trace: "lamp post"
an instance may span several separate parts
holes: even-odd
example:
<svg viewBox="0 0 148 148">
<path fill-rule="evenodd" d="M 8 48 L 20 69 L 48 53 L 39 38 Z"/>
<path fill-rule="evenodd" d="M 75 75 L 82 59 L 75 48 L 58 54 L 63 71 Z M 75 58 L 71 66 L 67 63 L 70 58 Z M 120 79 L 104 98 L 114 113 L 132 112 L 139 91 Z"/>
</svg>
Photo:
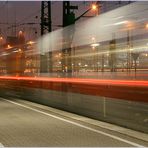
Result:
<svg viewBox="0 0 148 148">
<path fill-rule="evenodd" d="M 141 53 L 136 52 L 132 52 L 131 55 L 134 61 L 135 74 L 135 78 L 136 77 L 137 65 L 137 60 L 140 54 Z"/>
<path fill-rule="evenodd" d="M 69 48 L 67 48 L 63 47 L 62 54 L 62 72 L 67 72 L 71 73 L 72 72 L 72 68 L 76 65 L 72 66 L 71 54 L 72 53 L 71 42 L 73 38 L 74 31 L 74 27 L 73 25 L 70 29 L 70 32 L 68 32 L 68 37 L 67 34 L 65 31 L 63 32 L 64 40 L 65 44 L 66 42 L 70 45 L 65 46 Z M 76 6 L 72 6 L 71 7 L 70 2 L 63 2 L 63 27 L 69 26 L 70 25 L 75 24 L 76 20 L 77 21 L 87 13 L 91 10 L 95 10 L 97 9 L 97 5 L 94 5 L 94 4 L 87 10 L 79 16 L 76 19 L 75 16 L 74 12 L 69 11 L 71 10 L 78 9 L 78 7 Z M 74 52 L 75 54 L 75 51 Z"/>
<path fill-rule="evenodd" d="M 132 29 L 134 28 L 135 24 L 131 21 L 125 21 L 125 23 L 127 30 L 127 48 L 128 46 L 127 54 L 127 72 L 131 72 L 131 51 L 133 46 L 132 43 Z"/>
<path fill-rule="evenodd" d="M 94 10 L 92 11 L 97 11 L 99 7 L 99 5 L 97 4 L 92 4 L 90 8 L 88 9 L 78 17 L 75 19 L 75 22 L 79 20 L 80 18 L 85 17 L 83 16 L 89 12 L 89 11 Z"/>
<path fill-rule="evenodd" d="M 90 8 L 88 9 L 83 13 L 75 19 L 75 22 L 79 20 L 80 18 L 85 17 L 85 13 L 86 14 L 92 10 L 93 11 L 97 11 L 99 8 L 99 3 L 95 3 L 97 4 L 92 4 Z M 95 60 L 96 62 L 95 57 L 96 47 L 98 46 L 100 46 L 93 41 L 96 39 L 92 38 L 93 44 L 91 44 L 91 46 L 93 50 L 94 54 L 93 59 L 94 63 L 92 64 L 94 65 L 93 69 L 95 72 Z M 88 17 L 92 17 L 94 16 L 90 16 Z M 74 51 L 74 53 L 75 53 L 75 52 Z"/>
</svg>

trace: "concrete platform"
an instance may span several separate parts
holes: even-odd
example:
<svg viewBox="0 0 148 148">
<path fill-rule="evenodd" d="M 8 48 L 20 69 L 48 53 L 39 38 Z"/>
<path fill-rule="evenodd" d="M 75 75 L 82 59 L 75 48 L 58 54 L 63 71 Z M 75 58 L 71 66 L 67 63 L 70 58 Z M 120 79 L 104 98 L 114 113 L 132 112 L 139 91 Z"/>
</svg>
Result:
<svg viewBox="0 0 148 148">
<path fill-rule="evenodd" d="M 72 146 L 78 147 L 82 146 L 87 147 L 138 147 L 144 146 L 148 147 L 148 135 L 143 133 L 137 132 L 123 128 L 110 124 L 105 123 L 87 118 L 63 111 L 52 108 L 27 101 L 15 99 L 6 99 L 0 98 L 0 139 L 0 143 L 6 147 L 38 147 L 42 146 L 43 147 L 51 147 L 55 146 L 74 147 Z"/>
</svg>

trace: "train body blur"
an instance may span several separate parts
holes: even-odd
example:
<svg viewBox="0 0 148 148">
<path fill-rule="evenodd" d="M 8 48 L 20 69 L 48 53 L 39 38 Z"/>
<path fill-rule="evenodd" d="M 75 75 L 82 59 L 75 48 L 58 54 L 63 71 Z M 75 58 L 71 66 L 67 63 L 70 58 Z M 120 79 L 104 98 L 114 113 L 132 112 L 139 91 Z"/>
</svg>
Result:
<svg viewBox="0 0 148 148">
<path fill-rule="evenodd" d="M 146 2 L 137 2 L 114 10 L 93 18 L 85 21 L 53 32 L 49 34 L 45 35 L 41 38 L 37 40 L 35 44 L 27 44 L 20 47 L 15 47 L 8 49 L 4 49 L 4 52 L 1 52 L 1 74 L 3 73 L 12 74 L 19 73 L 23 75 L 29 74 L 34 75 L 46 74 L 52 75 L 61 73 L 63 76 L 70 72 L 75 76 L 79 73 L 96 72 L 127 72 L 148 71 L 148 39 L 147 41 L 148 33 L 148 20 L 147 15 L 148 11 Z"/>
<path fill-rule="evenodd" d="M 133 2 L 132 4 L 128 5 L 87 20 L 50 33 L 43 36 L 34 42 L 30 42 L 17 46 L 6 48 L 0 51 L 0 95 L 5 97 L 14 98 L 19 98 L 39 103 L 64 110 L 87 116 L 93 118 L 116 124 L 136 130 L 148 133 L 148 122 L 147 118 L 148 110 L 148 32 L 148 2 Z"/>
</svg>

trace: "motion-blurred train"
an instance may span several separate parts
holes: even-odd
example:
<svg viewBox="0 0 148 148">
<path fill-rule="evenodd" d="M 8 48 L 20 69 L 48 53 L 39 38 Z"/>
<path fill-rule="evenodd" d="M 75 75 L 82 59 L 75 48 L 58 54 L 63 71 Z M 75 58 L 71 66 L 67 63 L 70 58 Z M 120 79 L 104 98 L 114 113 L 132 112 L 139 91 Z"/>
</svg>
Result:
<svg viewBox="0 0 148 148">
<path fill-rule="evenodd" d="M 133 2 L 133 3 L 98 16 L 53 32 L 45 35 L 34 42 L 30 42 L 25 45 L 7 48 L 0 51 L 0 96 L 12 98 L 19 98 L 35 102 L 86 116 L 127 127 L 133 129 L 148 133 L 147 119 L 148 97 L 148 14 L 148 2 Z"/>
<path fill-rule="evenodd" d="M 3 50 L 0 54 L 1 58 L 0 67 L 0 74 L 6 73 L 7 74 L 20 73 L 24 75 L 30 73 L 30 74 L 43 73 L 66 73 L 70 72 L 74 74 L 80 72 L 96 72 L 103 71 L 101 72 L 109 71 L 113 72 L 120 71 L 130 71 L 143 70 L 148 71 L 148 17 L 147 18 L 148 11 L 148 2 L 135 2 L 131 4 L 111 11 L 100 15 L 82 22 L 67 27 L 53 32 L 45 35 L 37 40 L 35 44 L 30 44 L 24 45 L 20 47 L 15 47 L 8 49 Z"/>
</svg>

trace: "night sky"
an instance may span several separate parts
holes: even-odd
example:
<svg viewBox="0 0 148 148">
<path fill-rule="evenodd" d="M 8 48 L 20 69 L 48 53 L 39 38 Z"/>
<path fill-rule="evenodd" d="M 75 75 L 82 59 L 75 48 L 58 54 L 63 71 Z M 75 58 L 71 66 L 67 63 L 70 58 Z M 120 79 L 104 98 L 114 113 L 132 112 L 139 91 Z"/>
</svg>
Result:
<svg viewBox="0 0 148 148">
<path fill-rule="evenodd" d="M 36 38 L 40 36 L 40 24 L 39 26 L 40 21 L 41 7 L 41 2 L 39 1 L 0 1 L 0 34 L 6 38 L 6 36 L 13 36 L 21 30 L 25 32 L 25 35 L 27 40 L 31 40 Z M 52 28 L 53 30 L 58 29 L 55 25 L 62 25 L 62 2 L 54 1 L 52 3 Z M 78 1 L 76 2 L 71 2 L 72 5 L 78 5 L 78 7 L 79 9 L 75 11 L 76 15 L 76 17 L 78 16 L 87 10 L 93 2 L 86 2 Z M 111 5 L 113 6 L 118 4 L 120 2 L 107 2 L 105 3 L 104 3 L 101 9 L 104 10 L 107 8 L 108 9 L 110 9 Z M 38 23 L 35 25 L 20 25 L 18 24 L 23 24 L 21 23 Z M 91 12 L 87 15 L 95 16 L 96 14 L 96 12 Z M 17 28 L 11 26 L 15 24 L 17 25 Z M 79 20 L 82 21 L 85 19 L 83 18 Z M 37 19 L 36 17 L 37 15 Z"/>
<path fill-rule="evenodd" d="M 41 6 L 41 2 L 37 1 L 28 1 L 30 2 L 24 1 L 11 1 L 7 2 L 1 1 L 0 4 L 0 33 L 4 36 L 16 35 L 15 34 L 15 32 L 18 32 L 19 30 L 23 30 L 26 34 L 26 38 L 30 40 L 30 39 L 34 39 L 40 35 L 40 24 L 39 26 L 40 20 Z M 53 30 L 57 29 L 58 28 L 54 25 L 62 25 L 62 2 L 52 2 L 52 20 Z M 90 2 L 87 3 L 83 2 L 70 2 L 75 5 L 79 5 L 79 10 L 77 11 L 76 9 L 76 16 L 80 15 L 82 13 L 89 8 L 89 3 L 92 3 Z M 19 26 L 18 24 L 27 23 L 31 23 L 29 22 L 37 23 L 39 24 L 34 25 L 23 25 Z M 15 24 L 17 25 L 16 31 L 15 31 L 15 27 L 10 27 Z M 37 32 L 37 34 L 34 33 Z M 36 17 L 37 15 L 37 19 Z"/>
</svg>

